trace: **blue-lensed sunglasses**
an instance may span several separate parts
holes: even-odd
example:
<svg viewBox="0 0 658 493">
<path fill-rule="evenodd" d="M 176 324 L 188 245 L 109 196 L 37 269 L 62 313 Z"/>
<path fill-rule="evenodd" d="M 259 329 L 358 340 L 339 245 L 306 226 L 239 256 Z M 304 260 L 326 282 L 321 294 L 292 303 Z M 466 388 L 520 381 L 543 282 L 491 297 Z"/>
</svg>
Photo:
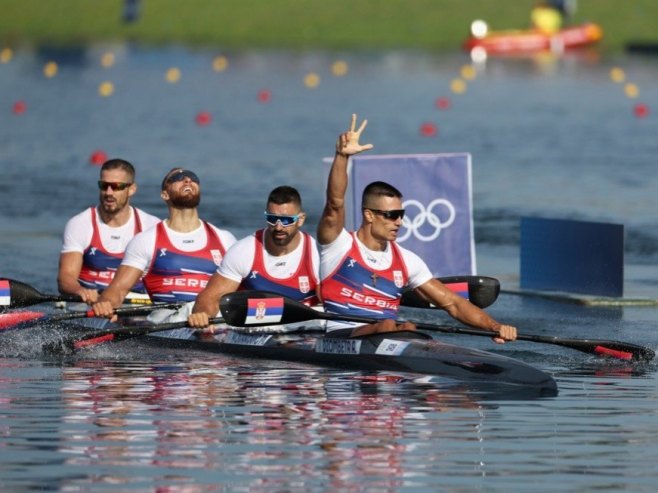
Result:
<svg viewBox="0 0 658 493">
<path fill-rule="evenodd" d="M 279 215 L 270 213 L 266 211 L 264 213 L 266 221 L 269 225 L 275 227 L 279 222 L 284 227 L 290 226 L 296 223 L 300 216 L 299 214 L 295 215 Z"/>
</svg>

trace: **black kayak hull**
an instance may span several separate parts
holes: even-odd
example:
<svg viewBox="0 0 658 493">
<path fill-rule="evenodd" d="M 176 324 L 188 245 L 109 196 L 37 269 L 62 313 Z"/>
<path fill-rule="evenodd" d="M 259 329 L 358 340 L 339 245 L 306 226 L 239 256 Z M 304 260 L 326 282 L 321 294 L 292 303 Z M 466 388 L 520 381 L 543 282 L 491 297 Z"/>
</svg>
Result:
<svg viewBox="0 0 658 493">
<path fill-rule="evenodd" d="M 557 395 L 558 387 L 552 376 L 519 360 L 480 350 L 445 343 L 416 333 L 400 332 L 373 335 L 357 338 L 330 337 L 319 334 L 247 334 L 228 330 L 209 339 L 187 338 L 181 339 L 151 335 L 143 339 L 151 345 L 207 351 L 246 357 L 298 362 L 328 367 L 360 370 L 400 372 L 439 376 L 464 381 L 498 385 L 524 387 L 532 389 L 541 395 L 550 396 Z"/>
</svg>

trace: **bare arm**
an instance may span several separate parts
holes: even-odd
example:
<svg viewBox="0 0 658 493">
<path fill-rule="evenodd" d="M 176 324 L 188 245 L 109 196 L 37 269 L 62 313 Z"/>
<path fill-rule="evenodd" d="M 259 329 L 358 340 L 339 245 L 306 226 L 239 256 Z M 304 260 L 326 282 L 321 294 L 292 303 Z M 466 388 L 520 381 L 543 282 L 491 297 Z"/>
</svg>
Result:
<svg viewBox="0 0 658 493">
<path fill-rule="evenodd" d="M 192 313 L 188 318 L 188 323 L 190 327 L 199 328 L 204 328 L 209 326 L 209 318 L 215 317 L 219 310 L 219 301 L 224 294 L 236 291 L 240 284 L 215 272 L 206 286 L 196 299 Z"/>
<path fill-rule="evenodd" d="M 63 294 L 79 295 L 83 302 L 92 303 L 98 301 L 98 291 L 94 289 L 88 289 L 81 286 L 78 280 L 83 264 L 83 257 L 82 253 L 76 252 L 68 252 L 60 254 L 58 276 L 57 280 L 59 292 Z"/>
<path fill-rule="evenodd" d="M 344 204 L 348 181 L 347 166 L 349 156 L 374 148 L 372 144 L 360 145 L 359 139 L 367 124 L 367 120 L 364 120 L 358 130 L 356 130 L 356 114 L 352 114 L 350 129 L 339 136 L 336 145 L 336 152 L 329 175 L 326 196 L 326 201 L 322 216 L 318 224 L 317 239 L 320 244 L 329 244 L 336 239 L 344 227 L 345 215 Z"/>
<path fill-rule="evenodd" d="M 502 342 L 516 339 L 516 328 L 512 326 L 499 323 L 485 312 L 462 297 L 448 289 L 439 280 L 432 279 L 415 289 L 421 294 L 430 300 L 437 306 L 443 309 L 458 321 L 470 326 L 498 333 L 499 337 L 494 337 L 495 342 Z"/>
<path fill-rule="evenodd" d="M 143 274 L 142 270 L 126 265 L 120 265 L 111 283 L 107 289 L 103 291 L 98 301 L 91 306 L 96 317 L 113 318 L 113 310 L 121 305 L 126 296 Z"/>
</svg>

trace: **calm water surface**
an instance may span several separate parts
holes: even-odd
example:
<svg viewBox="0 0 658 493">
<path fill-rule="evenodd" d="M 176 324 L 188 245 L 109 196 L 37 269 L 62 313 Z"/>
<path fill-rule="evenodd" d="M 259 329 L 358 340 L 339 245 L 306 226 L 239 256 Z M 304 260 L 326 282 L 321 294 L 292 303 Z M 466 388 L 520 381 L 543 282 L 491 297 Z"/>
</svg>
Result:
<svg viewBox="0 0 658 493">
<path fill-rule="evenodd" d="M 30 283 L 44 292 L 54 292 L 60 236 L 67 218 L 97 200 L 97 169 L 87 163 L 95 148 L 129 159 L 138 166 L 137 205 L 161 217 L 166 212 L 157 192 L 162 175 L 178 164 L 197 170 L 203 182 L 202 216 L 243 236 L 259 226 L 267 191 L 284 182 L 301 189 L 313 231 L 323 203 L 322 158 L 331 154 L 335 138 L 355 111 L 370 121 L 364 140 L 375 144 L 377 153 L 472 152 L 478 271 L 514 285 L 518 280 L 519 217 L 528 215 L 616 222 L 626 227 L 626 293 L 656 298 L 658 245 L 656 153 L 658 149 L 658 60 L 649 58 L 574 56 L 558 61 L 496 60 L 479 69 L 463 94 L 451 93 L 451 84 L 468 62 L 466 56 L 407 53 L 340 54 L 225 53 L 230 64 L 223 73 L 211 70 L 215 53 L 114 47 L 99 47 L 65 53 L 19 51 L 0 70 L 0 145 L 0 275 Z M 156 349 L 138 341 L 118 344 L 62 361 L 39 352 L 44 333 L 37 328 L 0 340 L 0 478 L 7 491 L 382 491 L 417 490 L 454 491 L 655 491 L 658 452 L 658 380 L 655 363 L 642 366 L 602 360 L 554 346 L 518 342 L 497 348 L 484 338 L 443 336 L 451 342 L 497 351 L 528 362 L 554 375 L 561 390 L 557 397 L 540 399 L 470 388 L 453 381 L 311 368 L 307 366 Z M 656 307 L 588 308 L 504 294 L 488 311 L 528 333 L 625 340 L 657 348 Z M 612 67 L 621 67 L 640 92 L 633 100 L 608 76 Z M 201 128 L 193 121 L 199 111 L 211 111 L 213 124 Z M 57 59 L 59 74 L 50 79 L 43 77 L 43 65 Z M 347 61 L 348 73 L 340 78 L 330 71 L 335 60 Z M 112 81 L 115 93 L 106 99 L 97 94 L 103 81 Z M 112 68 L 101 67 L 101 55 L 110 49 L 117 58 Z M 418 131 L 423 123 L 436 124 L 438 135 L 426 138 Z M 165 72 L 175 66 L 182 74 L 177 84 L 166 83 Z M 649 106 L 649 117 L 635 118 L 632 107 L 639 102 Z M 12 105 L 22 99 L 28 107 L 24 115 L 11 114 Z M 424 320 L 446 321 L 440 314 L 409 313 Z M 310 72 L 321 78 L 315 89 L 303 84 Z M 434 106 L 440 96 L 450 99 L 447 111 Z M 271 93 L 270 102 L 258 101 L 262 89 Z"/>
</svg>

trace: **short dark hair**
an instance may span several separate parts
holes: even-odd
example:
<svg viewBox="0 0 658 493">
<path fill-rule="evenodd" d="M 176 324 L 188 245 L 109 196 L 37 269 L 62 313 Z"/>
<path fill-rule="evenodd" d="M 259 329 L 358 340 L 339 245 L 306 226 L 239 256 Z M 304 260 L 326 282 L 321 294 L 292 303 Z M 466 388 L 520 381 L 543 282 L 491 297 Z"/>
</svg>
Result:
<svg viewBox="0 0 658 493">
<path fill-rule="evenodd" d="M 370 201 L 375 198 L 383 196 L 402 199 L 402 193 L 396 188 L 386 182 L 376 181 L 367 185 L 363 191 L 362 198 L 362 207 L 367 207 Z"/>
<path fill-rule="evenodd" d="M 100 171 L 101 175 L 103 171 L 109 171 L 118 169 L 122 170 L 127 173 L 130 177 L 131 181 L 134 182 L 136 173 L 134 167 L 131 163 L 126 160 L 120 159 L 112 159 L 105 161 L 101 167 Z"/>
<path fill-rule="evenodd" d="M 298 205 L 301 210 L 302 206 L 302 200 L 300 195 L 298 191 L 294 187 L 288 186 L 279 186 L 272 190 L 269 195 L 267 200 L 267 204 L 273 203 L 279 205 L 283 204 L 292 203 Z"/>
</svg>

